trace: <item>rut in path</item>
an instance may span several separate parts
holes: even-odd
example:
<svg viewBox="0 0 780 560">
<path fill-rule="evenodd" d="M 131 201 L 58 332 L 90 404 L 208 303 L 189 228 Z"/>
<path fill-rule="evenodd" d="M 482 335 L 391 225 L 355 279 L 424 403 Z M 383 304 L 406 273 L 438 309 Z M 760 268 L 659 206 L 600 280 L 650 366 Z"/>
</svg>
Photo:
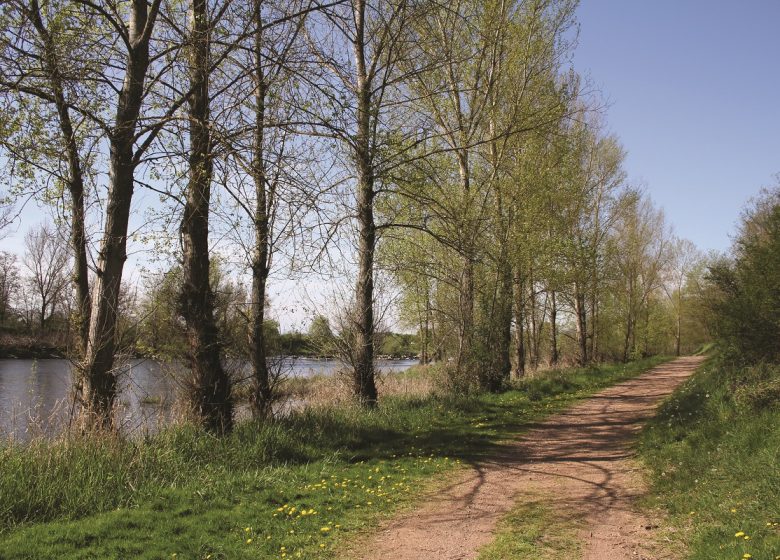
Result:
<svg viewBox="0 0 780 560">
<path fill-rule="evenodd" d="M 520 440 L 507 446 L 502 454 L 476 465 L 452 484 L 426 499 L 424 506 L 389 523 L 363 547 L 365 560 L 411 560 L 426 559 L 457 560 L 475 558 L 480 547 L 492 541 L 497 522 L 517 503 L 542 501 L 549 509 L 561 515 L 562 522 L 578 527 L 584 560 L 653 559 L 662 557 L 653 548 L 655 526 L 635 507 L 635 498 L 644 491 L 641 473 L 632 459 L 631 445 L 642 424 L 653 415 L 656 405 L 667 396 L 700 365 L 702 358 L 685 357 L 660 366 L 634 379 L 618 384 L 531 428 Z"/>
</svg>

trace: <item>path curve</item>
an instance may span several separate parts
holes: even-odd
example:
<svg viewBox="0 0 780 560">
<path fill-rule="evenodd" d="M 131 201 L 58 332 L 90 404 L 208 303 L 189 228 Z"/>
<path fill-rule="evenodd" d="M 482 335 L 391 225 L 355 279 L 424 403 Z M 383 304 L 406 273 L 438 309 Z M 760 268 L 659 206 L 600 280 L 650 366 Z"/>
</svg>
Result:
<svg viewBox="0 0 780 560">
<path fill-rule="evenodd" d="M 466 474 L 428 498 L 424 506 L 389 523 L 363 547 L 365 560 L 462 560 L 475 558 L 480 547 L 492 541 L 496 524 L 516 503 L 541 501 L 565 521 L 579 528 L 584 560 L 647 560 L 659 557 L 652 546 L 657 526 L 636 509 L 635 499 L 645 491 L 640 470 L 633 460 L 631 446 L 642 423 L 652 416 L 658 403 L 667 396 L 701 364 L 702 358 L 684 357 L 659 366 L 640 376 L 607 389 L 530 429 L 501 455 L 474 466 Z"/>
</svg>

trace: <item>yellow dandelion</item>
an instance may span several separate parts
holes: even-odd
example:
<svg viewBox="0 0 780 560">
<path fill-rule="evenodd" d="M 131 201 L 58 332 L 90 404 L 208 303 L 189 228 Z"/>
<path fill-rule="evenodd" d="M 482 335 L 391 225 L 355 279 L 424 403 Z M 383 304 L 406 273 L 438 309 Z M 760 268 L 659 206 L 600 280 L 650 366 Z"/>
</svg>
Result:
<svg viewBox="0 0 780 560">
<path fill-rule="evenodd" d="M 737 538 L 742 537 L 746 534 L 742 531 L 737 531 L 734 536 Z"/>
<path fill-rule="evenodd" d="M 254 540 L 250 538 L 246 540 L 246 544 L 251 544 L 253 541 Z"/>
</svg>

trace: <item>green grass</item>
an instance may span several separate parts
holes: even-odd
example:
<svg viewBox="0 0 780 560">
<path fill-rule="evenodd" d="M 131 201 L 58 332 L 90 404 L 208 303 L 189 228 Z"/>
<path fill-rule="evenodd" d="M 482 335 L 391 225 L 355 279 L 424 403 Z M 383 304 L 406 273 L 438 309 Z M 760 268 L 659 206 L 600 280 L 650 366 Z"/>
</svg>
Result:
<svg viewBox="0 0 780 560">
<path fill-rule="evenodd" d="M 499 524 L 494 541 L 480 550 L 478 560 L 521 560 L 532 559 L 547 560 L 570 559 L 580 557 L 580 544 L 576 538 L 577 527 L 572 527 L 569 521 L 564 521 L 545 505 L 545 496 L 540 496 L 538 500 L 523 503 L 515 507 Z"/>
<path fill-rule="evenodd" d="M 0 447 L 0 559 L 33 558 L 334 558 L 357 536 L 373 528 L 380 519 L 414 503 L 423 493 L 462 465 L 489 456 L 532 421 L 559 410 L 605 386 L 635 375 L 662 361 L 657 358 L 627 365 L 549 373 L 520 383 L 514 389 L 498 395 L 479 395 L 467 398 L 386 398 L 378 410 L 366 411 L 351 407 L 311 409 L 267 424 L 244 423 L 232 435 L 218 439 L 193 428 L 176 428 L 144 441 L 72 438 L 56 442 L 39 441 L 24 447 Z"/>
<path fill-rule="evenodd" d="M 640 453 L 653 472 L 653 491 L 650 505 L 663 507 L 671 513 L 671 521 L 681 529 L 678 533 L 687 546 L 689 559 L 708 560 L 750 558 L 757 560 L 777 560 L 780 556 L 780 366 L 731 367 L 711 359 L 663 405 L 658 416 L 648 425 L 641 438 Z"/>
</svg>

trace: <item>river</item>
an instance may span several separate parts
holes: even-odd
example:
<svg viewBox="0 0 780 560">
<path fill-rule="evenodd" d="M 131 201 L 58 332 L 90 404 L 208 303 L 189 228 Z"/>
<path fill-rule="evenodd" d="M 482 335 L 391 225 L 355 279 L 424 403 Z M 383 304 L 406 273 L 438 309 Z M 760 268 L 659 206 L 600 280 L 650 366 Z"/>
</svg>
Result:
<svg viewBox="0 0 780 560">
<path fill-rule="evenodd" d="M 71 417 L 71 363 L 62 359 L 2 359 L 0 363 L 0 438 L 12 438 L 17 441 L 26 441 L 35 436 L 50 436 L 61 431 Z M 153 433 L 170 420 L 175 408 L 179 385 L 170 367 L 153 360 L 132 359 L 120 367 L 117 415 L 122 430 L 127 433 Z M 319 360 L 304 358 L 284 358 L 282 369 L 288 377 L 308 377 L 316 375 L 332 375 L 343 366 L 335 360 Z M 416 364 L 418 360 L 380 360 L 377 365 L 380 371 L 390 373 L 403 371 Z"/>
</svg>

